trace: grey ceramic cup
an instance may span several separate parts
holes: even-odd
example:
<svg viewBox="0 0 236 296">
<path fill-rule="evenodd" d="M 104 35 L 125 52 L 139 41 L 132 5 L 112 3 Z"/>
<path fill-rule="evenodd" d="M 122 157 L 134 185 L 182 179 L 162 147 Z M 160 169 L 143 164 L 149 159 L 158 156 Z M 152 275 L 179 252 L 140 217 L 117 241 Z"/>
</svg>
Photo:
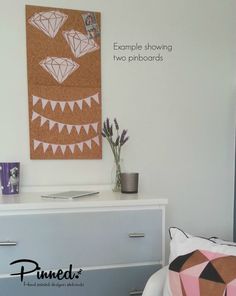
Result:
<svg viewBox="0 0 236 296">
<path fill-rule="evenodd" d="M 139 174 L 137 173 L 121 173 L 121 192 L 124 193 L 137 193 L 138 191 L 138 184 Z"/>
</svg>

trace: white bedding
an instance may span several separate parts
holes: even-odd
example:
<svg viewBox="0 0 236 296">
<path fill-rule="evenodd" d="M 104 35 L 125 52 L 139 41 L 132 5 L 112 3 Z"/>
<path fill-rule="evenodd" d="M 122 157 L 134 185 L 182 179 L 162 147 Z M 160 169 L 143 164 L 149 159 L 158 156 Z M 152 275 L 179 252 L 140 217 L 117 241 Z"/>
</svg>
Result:
<svg viewBox="0 0 236 296">
<path fill-rule="evenodd" d="M 142 296 L 164 296 L 165 294 L 163 290 L 167 274 L 168 266 L 166 266 L 164 267 L 152 275 L 149 279 L 146 285 L 143 293 Z"/>
</svg>

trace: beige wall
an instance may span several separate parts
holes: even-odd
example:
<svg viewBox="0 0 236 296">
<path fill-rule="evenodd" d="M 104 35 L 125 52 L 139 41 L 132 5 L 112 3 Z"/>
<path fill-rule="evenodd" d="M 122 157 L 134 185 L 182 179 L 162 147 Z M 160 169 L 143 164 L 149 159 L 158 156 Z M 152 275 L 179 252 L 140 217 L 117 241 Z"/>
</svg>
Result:
<svg viewBox="0 0 236 296">
<path fill-rule="evenodd" d="M 236 54 L 236 2 L 232 0 L 145 0 L 79 0 L 74 1 L 58 0 L 38 1 L 28 0 L 28 4 L 102 11 L 102 65 L 103 117 L 116 115 L 123 127 L 128 128 L 131 139 L 125 149 L 123 156 L 126 169 L 139 171 L 141 176 L 141 191 L 168 198 L 167 224 L 183 227 L 188 231 L 206 235 L 212 234 L 230 238 L 232 233 L 233 180 L 235 108 Z M 1 137 L 0 160 L 20 160 L 22 164 L 22 185 L 92 184 L 109 183 L 113 158 L 105 141 L 102 161 L 33 161 L 29 160 L 26 58 L 24 11 L 25 0 L 1 1 L 0 22 L 1 52 L 0 79 L 1 83 L 0 110 L 0 131 Z M 173 51 L 163 63 L 120 63 L 113 61 L 113 54 L 112 46 L 115 41 L 123 43 L 148 42 L 173 44 Z"/>
</svg>

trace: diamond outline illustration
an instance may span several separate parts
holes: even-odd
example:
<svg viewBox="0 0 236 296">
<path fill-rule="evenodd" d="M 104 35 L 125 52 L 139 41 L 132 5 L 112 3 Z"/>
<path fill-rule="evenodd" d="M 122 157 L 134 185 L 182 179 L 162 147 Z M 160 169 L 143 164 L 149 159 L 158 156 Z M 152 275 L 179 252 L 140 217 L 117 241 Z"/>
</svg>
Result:
<svg viewBox="0 0 236 296">
<path fill-rule="evenodd" d="M 61 84 L 62 83 L 75 71 L 79 68 L 79 64 L 68 58 L 58 57 L 47 57 L 47 58 L 43 60 L 39 63 L 41 67 L 49 73 L 57 82 Z"/>
<path fill-rule="evenodd" d="M 98 45 L 93 39 L 86 35 L 78 31 L 72 30 L 68 31 L 63 31 L 62 33 L 64 37 L 69 45 L 75 57 L 78 58 L 88 53 L 94 52 L 95 51 L 99 49 L 99 47 Z"/>
<path fill-rule="evenodd" d="M 46 34 L 48 36 L 51 38 L 54 38 L 60 29 L 68 18 L 69 17 L 65 14 L 58 11 L 45 11 L 47 12 L 43 12 L 35 13 L 28 21 L 29 23 Z"/>
</svg>

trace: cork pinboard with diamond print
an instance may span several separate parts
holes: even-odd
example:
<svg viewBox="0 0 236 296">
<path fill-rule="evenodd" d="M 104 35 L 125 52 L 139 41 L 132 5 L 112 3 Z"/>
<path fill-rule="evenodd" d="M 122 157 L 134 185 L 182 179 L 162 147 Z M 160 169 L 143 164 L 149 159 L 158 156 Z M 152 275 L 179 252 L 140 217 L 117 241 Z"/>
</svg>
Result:
<svg viewBox="0 0 236 296">
<path fill-rule="evenodd" d="M 34 6 L 26 5 L 26 14 L 27 52 L 28 84 L 29 119 L 30 141 L 30 159 L 100 159 L 102 155 L 101 128 L 101 63 L 100 52 L 101 48 L 100 37 L 100 13 L 65 9 Z"/>
</svg>

